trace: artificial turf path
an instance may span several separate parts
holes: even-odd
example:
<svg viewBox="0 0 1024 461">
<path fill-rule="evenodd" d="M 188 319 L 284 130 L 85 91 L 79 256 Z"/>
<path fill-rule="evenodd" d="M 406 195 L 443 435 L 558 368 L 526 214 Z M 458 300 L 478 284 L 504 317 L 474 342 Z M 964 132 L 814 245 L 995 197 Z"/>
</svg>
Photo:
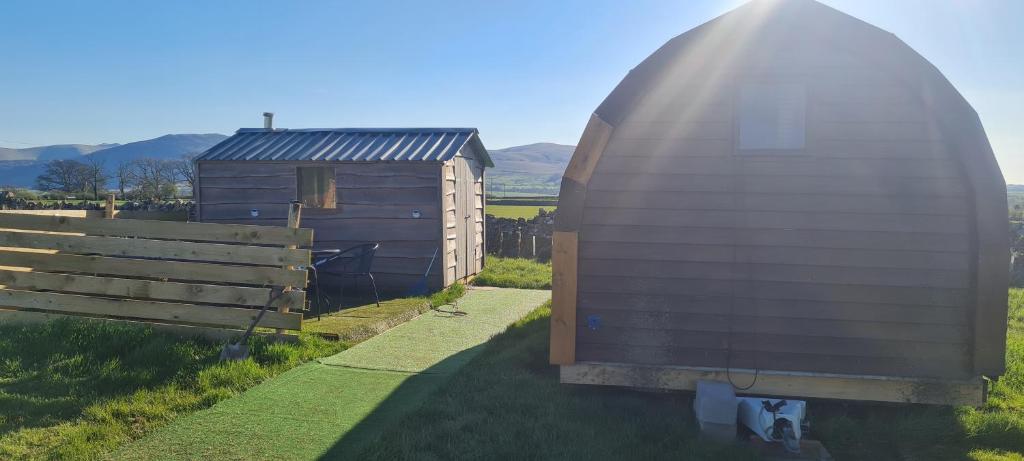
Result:
<svg viewBox="0 0 1024 461">
<path fill-rule="evenodd" d="M 182 419 L 115 453 L 114 459 L 296 459 L 348 459 L 378 437 L 384 429 L 418 406 L 449 379 L 452 374 L 479 353 L 486 341 L 550 298 L 549 290 L 473 289 L 457 302 L 458 313 L 451 305 L 428 312 L 336 355 L 297 367 L 234 398 Z"/>
</svg>

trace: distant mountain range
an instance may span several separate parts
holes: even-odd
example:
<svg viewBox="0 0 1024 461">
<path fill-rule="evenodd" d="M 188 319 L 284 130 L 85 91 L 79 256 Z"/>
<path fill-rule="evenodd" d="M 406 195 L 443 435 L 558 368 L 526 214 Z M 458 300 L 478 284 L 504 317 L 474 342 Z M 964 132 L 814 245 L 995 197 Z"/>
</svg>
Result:
<svg viewBox="0 0 1024 461">
<path fill-rule="evenodd" d="M 171 134 L 152 139 L 124 144 L 77 145 L 63 145 L 45 146 L 22 149 L 12 149 L 0 148 L 0 186 L 34 187 L 36 177 L 42 172 L 46 162 L 57 159 L 73 159 L 84 160 L 94 158 L 105 162 L 106 168 L 112 171 L 118 163 L 144 157 L 164 159 L 178 159 L 187 154 L 198 154 L 228 137 L 221 134 Z"/>
<path fill-rule="evenodd" d="M 548 143 L 537 143 L 488 151 L 496 166 L 486 173 L 488 189 L 493 194 L 499 196 L 503 194 L 514 195 L 530 194 L 547 195 L 557 195 L 562 175 L 576 146 Z"/>
<path fill-rule="evenodd" d="M 0 148 L 0 186 L 33 187 L 47 160 L 92 157 L 102 159 L 111 170 L 119 163 L 137 158 L 150 157 L 165 159 L 178 159 L 187 154 L 201 153 L 227 137 L 221 134 L 171 134 L 152 139 L 120 145 L 116 144 L 84 145 L 78 144 L 45 146 L 20 149 Z M 548 143 L 536 143 L 488 151 L 497 166 L 487 171 L 488 192 L 493 196 L 510 195 L 557 195 L 562 175 L 576 146 Z M 1024 193 L 1024 185 L 1007 185 L 1010 193 Z"/>
<path fill-rule="evenodd" d="M 46 162 L 57 159 L 78 159 L 83 161 L 93 158 L 102 160 L 111 171 L 121 162 L 145 157 L 165 159 L 178 159 L 187 154 L 196 154 L 206 150 L 227 137 L 221 134 L 170 134 L 157 138 L 124 144 L 109 144 L 89 145 L 79 144 L 44 146 L 20 149 L 0 148 L 0 186 L 34 187 L 36 177 L 42 172 Z M 488 187 L 492 190 L 511 193 L 557 195 L 561 176 L 575 147 L 545 142 L 489 151 L 497 167 L 487 172 Z"/>
<path fill-rule="evenodd" d="M 35 147 L 19 149 L 5 148 L 0 147 L 0 161 L 48 161 L 58 159 L 74 158 L 101 150 L 117 146 L 118 144 L 85 145 L 81 144 L 68 144 L 66 145 L 58 145 Z"/>
</svg>

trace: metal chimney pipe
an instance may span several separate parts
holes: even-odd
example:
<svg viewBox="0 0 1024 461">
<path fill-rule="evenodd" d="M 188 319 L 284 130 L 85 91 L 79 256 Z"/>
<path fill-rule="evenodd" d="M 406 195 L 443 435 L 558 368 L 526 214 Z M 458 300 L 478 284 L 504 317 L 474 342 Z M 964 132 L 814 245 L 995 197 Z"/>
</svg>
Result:
<svg viewBox="0 0 1024 461">
<path fill-rule="evenodd" d="M 263 113 L 264 121 L 264 128 L 268 130 L 274 129 L 273 128 L 273 118 L 274 114 L 271 112 L 265 112 Z"/>
</svg>

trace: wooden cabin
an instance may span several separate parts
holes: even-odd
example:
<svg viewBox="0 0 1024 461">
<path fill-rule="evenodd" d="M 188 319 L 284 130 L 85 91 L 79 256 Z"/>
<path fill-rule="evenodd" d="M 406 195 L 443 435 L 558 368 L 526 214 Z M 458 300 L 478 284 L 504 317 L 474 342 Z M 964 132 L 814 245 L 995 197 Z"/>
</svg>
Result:
<svg viewBox="0 0 1024 461">
<path fill-rule="evenodd" d="M 399 294 L 409 289 L 426 271 L 436 250 L 437 256 L 429 275 L 429 287 L 436 290 L 480 272 L 484 263 L 484 170 L 494 165 L 474 128 L 359 129 L 242 129 L 197 157 L 196 203 L 198 220 L 205 222 L 276 225 L 286 223 L 288 204 L 296 199 L 303 203 L 301 226 L 313 229 L 315 249 L 343 249 L 363 243 L 376 242 L 381 244 L 372 268 L 379 288 Z"/>
<path fill-rule="evenodd" d="M 976 112 L 936 68 L 892 34 L 811 0 L 760 1 L 750 3 L 672 39 L 631 71 L 592 115 L 563 177 L 554 241 L 554 284 L 550 361 L 561 366 L 562 382 L 692 390 L 698 378 L 729 381 L 745 393 L 906 402 L 980 404 L 984 394 L 983 379 L 1003 374 L 1006 336 L 1009 243 L 1005 183 Z"/>
</svg>

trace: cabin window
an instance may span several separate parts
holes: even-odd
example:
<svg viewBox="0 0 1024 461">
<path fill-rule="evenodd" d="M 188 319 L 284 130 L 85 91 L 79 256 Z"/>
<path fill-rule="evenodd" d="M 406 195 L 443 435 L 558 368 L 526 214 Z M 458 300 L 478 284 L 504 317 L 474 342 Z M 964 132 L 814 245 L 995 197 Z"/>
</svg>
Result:
<svg viewBox="0 0 1024 461">
<path fill-rule="evenodd" d="M 337 208 L 335 169 L 326 167 L 298 167 L 297 172 L 297 183 L 298 199 L 306 208 L 333 209 Z"/>
<path fill-rule="evenodd" d="M 737 114 L 738 120 L 738 149 L 743 150 L 801 150 L 805 148 L 806 102 L 806 91 L 802 84 L 748 84 L 742 86 L 738 100 Z"/>
</svg>

